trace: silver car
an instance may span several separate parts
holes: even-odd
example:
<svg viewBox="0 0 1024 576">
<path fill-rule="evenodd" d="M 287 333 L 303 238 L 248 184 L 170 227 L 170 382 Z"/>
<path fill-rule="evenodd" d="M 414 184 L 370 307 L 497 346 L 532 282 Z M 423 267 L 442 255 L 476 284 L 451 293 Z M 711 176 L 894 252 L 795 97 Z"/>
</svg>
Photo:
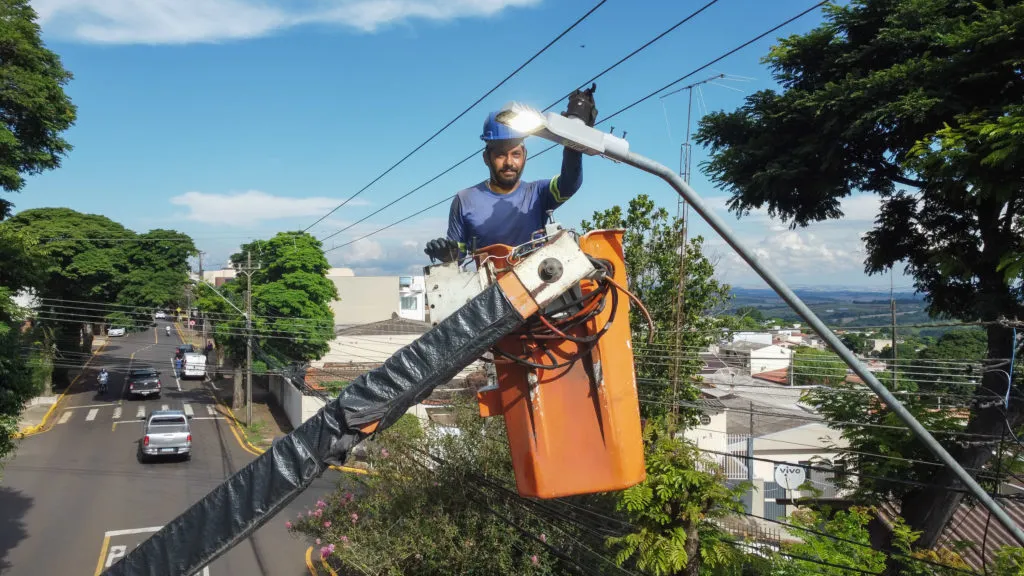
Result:
<svg viewBox="0 0 1024 576">
<path fill-rule="evenodd" d="M 175 456 L 182 457 L 187 460 L 191 458 L 191 449 L 192 439 L 189 421 L 191 417 L 180 410 L 163 410 L 152 412 L 149 417 L 143 416 L 144 422 L 143 438 L 139 441 L 139 462 L 144 462 L 151 458 L 165 456 Z"/>
</svg>

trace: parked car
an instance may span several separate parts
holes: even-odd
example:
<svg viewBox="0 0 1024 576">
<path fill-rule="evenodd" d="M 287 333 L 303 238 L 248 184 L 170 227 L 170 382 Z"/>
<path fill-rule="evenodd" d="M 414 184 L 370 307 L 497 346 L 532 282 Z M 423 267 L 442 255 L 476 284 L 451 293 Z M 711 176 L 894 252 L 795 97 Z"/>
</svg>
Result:
<svg viewBox="0 0 1024 576">
<path fill-rule="evenodd" d="M 167 317 L 167 313 L 161 310 L 162 311 L 156 311 L 154 315 L 155 319 L 166 319 Z"/>
<path fill-rule="evenodd" d="M 204 379 L 206 375 L 206 355 L 199 353 L 190 353 L 184 353 L 182 376 L 179 376 L 183 379 L 188 378 L 193 378 Z"/>
<path fill-rule="evenodd" d="M 159 378 L 160 372 L 151 367 L 145 366 L 130 369 L 128 376 L 128 394 L 129 398 L 140 396 L 160 398 L 161 392 L 161 384 Z"/>
<path fill-rule="evenodd" d="M 143 431 L 144 435 L 139 444 L 139 462 L 144 462 L 153 457 L 166 456 L 179 456 L 190 460 L 192 439 L 189 421 L 190 417 L 180 410 L 153 411 L 146 420 L 145 416 L 140 417 L 145 420 Z"/>
<path fill-rule="evenodd" d="M 122 327 L 110 327 L 107 332 L 108 337 L 122 337 L 126 335 L 126 328 Z"/>
<path fill-rule="evenodd" d="M 175 358 L 182 358 L 185 354 L 197 352 L 193 344 L 184 344 L 176 347 Z"/>
</svg>

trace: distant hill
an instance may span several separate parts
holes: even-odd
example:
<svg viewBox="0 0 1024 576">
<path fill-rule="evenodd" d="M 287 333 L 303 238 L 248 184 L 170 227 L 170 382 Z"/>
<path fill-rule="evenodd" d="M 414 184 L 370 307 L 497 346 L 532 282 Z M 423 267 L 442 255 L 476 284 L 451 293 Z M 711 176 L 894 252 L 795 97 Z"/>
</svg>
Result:
<svg viewBox="0 0 1024 576">
<path fill-rule="evenodd" d="M 890 323 L 889 293 L 868 290 L 818 288 L 801 288 L 793 290 L 827 325 L 834 327 L 849 327 L 886 325 Z M 771 289 L 737 287 L 732 289 L 733 299 L 730 303 L 730 311 L 743 307 L 750 306 L 757 308 L 767 317 L 775 317 L 787 321 L 799 322 L 801 318 Z M 925 312 L 924 296 L 905 291 L 895 293 L 898 324 L 909 324 L 926 323 L 932 321 Z"/>
</svg>

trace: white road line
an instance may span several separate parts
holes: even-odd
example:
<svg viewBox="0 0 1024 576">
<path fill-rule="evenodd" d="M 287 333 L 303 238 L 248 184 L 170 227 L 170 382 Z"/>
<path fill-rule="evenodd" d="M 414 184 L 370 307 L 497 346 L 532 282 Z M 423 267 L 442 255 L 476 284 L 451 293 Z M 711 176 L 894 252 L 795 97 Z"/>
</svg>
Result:
<svg viewBox="0 0 1024 576">
<path fill-rule="evenodd" d="M 170 410 L 169 409 L 169 405 L 168 404 L 164 404 L 161 406 L 161 410 L 166 411 Z"/>
<path fill-rule="evenodd" d="M 89 411 L 86 416 L 86 421 L 91 421 L 95 419 L 99 411 L 99 409 L 98 408 L 94 408 L 90 410 Z"/>
<path fill-rule="evenodd" d="M 109 537 L 138 534 L 156 532 L 160 530 L 163 526 L 159 526 L 155 527 L 131 529 L 109 531 L 105 532 L 104 536 Z"/>
<path fill-rule="evenodd" d="M 69 406 L 65 407 L 66 410 L 70 410 L 84 408 L 99 408 L 109 406 L 113 406 L 117 403 L 103 403 L 101 404 L 84 405 L 76 406 Z"/>
<path fill-rule="evenodd" d="M 115 407 L 113 414 L 112 419 L 118 419 L 121 417 L 122 413 L 122 407 L 118 406 L 120 407 Z"/>
<path fill-rule="evenodd" d="M 172 356 L 170 360 L 172 370 L 172 374 L 174 374 L 178 392 L 181 391 L 181 385 L 180 380 L 177 375 L 176 367 L 175 362 L 175 358 Z"/>
<path fill-rule="evenodd" d="M 218 417 L 196 417 L 191 419 L 195 421 L 202 420 L 227 420 L 227 418 L 220 416 L 216 416 Z"/>
<path fill-rule="evenodd" d="M 209 415 L 215 415 L 216 411 L 214 406 L 210 404 L 206 405 L 206 409 Z"/>
<path fill-rule="evenodd" d="M 143 418 L 145 415 L 145 407 L 141 406 L 139 406 L 136 413 L 136 418 Z"/>
<path fill-rule="evenodd" d="M 69 411 L 65 411 L 61 416 L 58 422 L 58 424 L 63 424 L 67 422 L 70 418 L 73 412 Z"/>
<path fill-rule="evenodd" d="M 187 403 L 183 403 L 183 410 L 187 417 L 188 416 L 194 416 L 194 414 L 193 409 L 191 405 Z"/>
</svg>

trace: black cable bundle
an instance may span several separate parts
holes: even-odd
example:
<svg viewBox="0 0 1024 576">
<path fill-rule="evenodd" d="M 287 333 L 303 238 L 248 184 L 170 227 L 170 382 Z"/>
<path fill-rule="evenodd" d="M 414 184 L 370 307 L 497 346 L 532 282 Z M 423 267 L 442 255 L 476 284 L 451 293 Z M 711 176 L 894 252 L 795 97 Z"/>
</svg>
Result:
<svg viewBox="0 0 1024 576">
<path fill-rule="evenodd" d="M 588 256 L 592 264 L 602 272 L 597 280 L 599 287 L 584 296 L 578 285 L 549 307 L 528 319 L 525 325 L 511 335 L 519 338 L 523 343 L 525 357 L 513 355 L 496 346 L 491 349 L 494 354 L 529 368 L 547 370 L 569 368 L 593 350 L 615 320 L 618 307 L 618 291 L 609 279 L 613 273 L 613 265 L 606 260 L 596 259 Z M 573 336 L 570 332 L 594 319 L 603 312 L 609 295 L 611 300 L 611 310 L 608 320 L 596 333 L 586 336 Z M 551 350 L 550 343 L 574 342 L 579 349 L 564 362 L 558 362 Z M 551 364 L 538 363 L 529 359 L 533 350 L 539 351 L 550 360 Z"/>
</svg>

